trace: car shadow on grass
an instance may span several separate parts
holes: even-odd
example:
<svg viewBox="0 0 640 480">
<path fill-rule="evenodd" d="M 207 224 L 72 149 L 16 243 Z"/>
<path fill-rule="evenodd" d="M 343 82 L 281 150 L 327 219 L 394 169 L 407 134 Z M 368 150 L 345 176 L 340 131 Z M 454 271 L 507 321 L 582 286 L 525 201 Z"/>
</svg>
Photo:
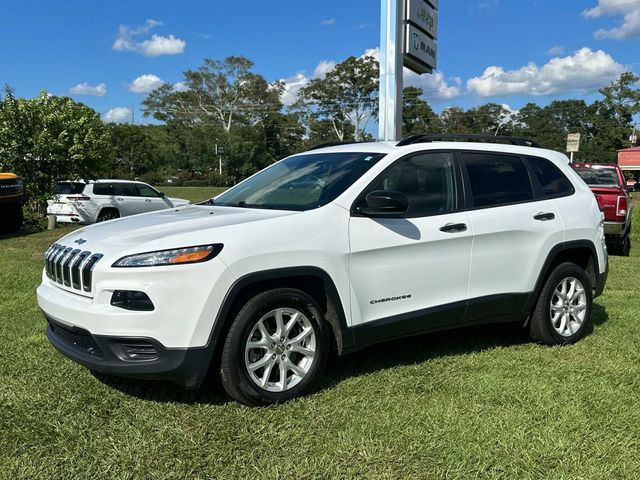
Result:
<svg viewBox="0 0 640 480">
<path fill-rule="evenodd" d="M 511 347 L 531 343 L 527 329 L 523 329 L 520 323 L 487 324 L 433 333 L 372 345 L 363 350 L 335 359 L 323 378 L 317 380 L 314 392 L 330 388 L 351 377 L 364 375 L 399 366 L 417 364 L 443 357 L 470 354 L 502 347 Z M 585 336 L 591 335 L 594 326 L 600 326 L 608 320 L 608 315 L 604 307 L 594 303 L 592 309 L 592 324 Z"/>
<path fill-rule="evenodd" d="M 526 330 L 519 324 L 487 324 L 427 334 L 376 344 L 354 353 L 333 359 L 324 375 L 315 382 L 309 393 L 316 393 L 334 387 L 350 377 L 356 377 L 399 366 L 416 364 L 443 357 L 469 354 L 504 347 L 511 347 L 530 343 Z M 231 401 L 225 394 L 218 378 L 214 373 L 216 369 L 212 368 L 205 383 L 199 389 L 189 389 L 164 381 L 142 380 L 114 377 L 94 372 L 93 375 L 102 383 L 126 394 L 144 400 L 169 403 L 222 405 Z M 592 312 L 593 326 L 600 326 L 608 320 L 608 315 L 604 307 L 598 304 L 593 304 Z"/>
</svg>

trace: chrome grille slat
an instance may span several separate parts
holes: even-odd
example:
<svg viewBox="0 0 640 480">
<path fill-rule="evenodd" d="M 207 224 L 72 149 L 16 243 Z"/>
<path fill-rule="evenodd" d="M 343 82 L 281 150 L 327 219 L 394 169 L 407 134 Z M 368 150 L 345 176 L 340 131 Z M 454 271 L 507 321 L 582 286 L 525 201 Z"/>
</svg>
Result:
<svg viewBox="0 0 640 480">
<path fill-rule="evenodd" d="M 92 289 L 92 277 L 95 266 L 104 255 L 64 246 L 55 242 L 45 253 L 44 257 L 45 263 L 45 271 L 48 278 L 53 282 L 68 289 L 86 293 L 91 293 Z"/>
</svg>

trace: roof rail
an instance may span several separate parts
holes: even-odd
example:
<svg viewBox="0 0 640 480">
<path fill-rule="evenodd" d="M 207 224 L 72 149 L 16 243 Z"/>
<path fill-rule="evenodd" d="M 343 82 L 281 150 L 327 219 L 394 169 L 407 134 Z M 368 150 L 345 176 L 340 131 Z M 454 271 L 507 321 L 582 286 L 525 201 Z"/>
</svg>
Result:
<svg viewBox="0 0 640 480">
<path fill-rule="evenodd" d="M 340 141 L 336 142 L 330 142 L 317 145 L 313 146 L 306 151 L 310 151 L 334 146 L 346 145 L 362 143 L 366 143 L 368 142 L 352 141 Z"/>
<path fill-rule="evenodd" d="M 524 137 L 506 136 L 497 136 L 485 134 L 423 134 L 421 135 L 416 135 L 404 138 L 395 146 L 399 147 L 419 143 L 426 143 L 442 141 L 469 141 L 489 143 L 509 143 L 513 145 L 541 148 L 539 144 L 532 140 Z"/>
</svg>

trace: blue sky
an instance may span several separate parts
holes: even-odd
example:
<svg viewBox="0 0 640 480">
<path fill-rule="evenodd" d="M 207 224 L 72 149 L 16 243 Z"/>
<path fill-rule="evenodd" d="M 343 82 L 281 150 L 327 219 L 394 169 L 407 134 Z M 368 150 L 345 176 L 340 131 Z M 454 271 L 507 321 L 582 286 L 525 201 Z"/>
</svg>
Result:
<svg viewBox="0 0 640 480">
<path fill-rule="evenodd" d="M 57 2 L 4 0 L 0 40 L 0 82 L 13 86 L 19 96 L 32 97 L 44 88 L 53 94 L 68 95 L 95 108 L 107 119 L 125 119 L 132 105 L 136 111 L 136 120 L 142 120 L 138 107 L 147 90 L 161 81 L 178 83 L 184 69 L 199 67 L 204 57 L 221 58 L 230 55 L 245 55 L 256 63 L 255 70 L 270 80 L 287 80 L 289 102 L 299 87 L 314 76 L 323 75 L 336 61 L 373 52 L 379 43 L 380 0 L 271 0 L 250 0 L 227 2 L 216 0 L 186 0 L 179 2 L 138 0 L 99 2 L 68 0 Z M 509 104 L 515 110 L 531 100 L 544 104 L 556 98 L 595 98 L 597 89 L 627 69 L 640 72 L 640 0 L 440 0 L 439 68 L 435 75 L 409 76 L 406 83 L 423 86 L 427 98 L 437 110 L 452 105 L 468 107 L 492 101 Z"/>
</svg>

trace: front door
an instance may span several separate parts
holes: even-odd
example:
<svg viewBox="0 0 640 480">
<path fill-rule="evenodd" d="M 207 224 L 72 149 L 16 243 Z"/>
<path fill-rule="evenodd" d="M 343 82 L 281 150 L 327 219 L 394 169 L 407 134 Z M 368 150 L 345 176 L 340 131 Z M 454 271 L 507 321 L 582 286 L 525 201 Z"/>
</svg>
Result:
<svg viewBox="0 0 640 480">
<path fill-rule="evenodd" d="M 363 344 L 379 340 L 457 324 L 462 321 L 466 304 L 473 231 L 468 213 L 457 211 L 457 177 L 452 154 L 448 152 L 424 152 L 398 160 L 370 185 L 356 203 L 364 202 L 363 197 L 371 191 L 386 190 L 404 193 L 409 199 L 409 212 L 397 218 L 380 217 L 376 218 L 353 214 L 350 220 L 349 232 L 351 249 L 350 260 L 350 274 L 352 290 L 351 309 L 356 343 Z"/>
</svg>

